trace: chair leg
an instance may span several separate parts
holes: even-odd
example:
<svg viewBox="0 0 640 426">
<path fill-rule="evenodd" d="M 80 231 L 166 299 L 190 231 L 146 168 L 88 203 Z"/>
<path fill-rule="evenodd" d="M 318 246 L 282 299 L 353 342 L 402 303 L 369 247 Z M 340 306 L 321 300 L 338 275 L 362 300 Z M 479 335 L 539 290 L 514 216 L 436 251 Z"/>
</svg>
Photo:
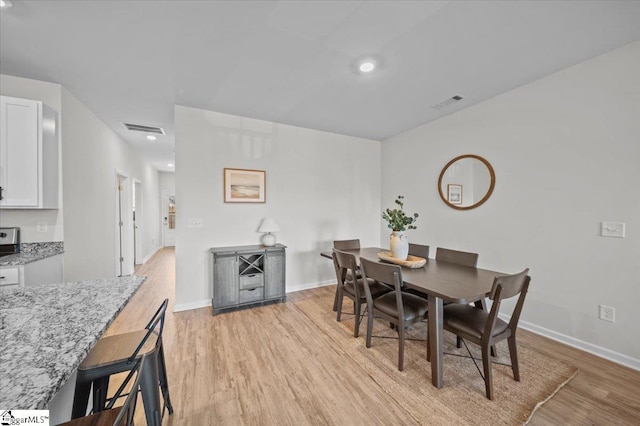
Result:
<svg viewBox="0 0 640 426">
<path fill-rule="evenodd" d="M 482 345 L 482 358 L 483 364 L 485 385 L 486 391 L 486 395 L 489 400 L 493 400 L 492 375 L 492 365 L 489 346 Z"/>
<path fill-rule="evenodd" d="M 508 341 L 509 350 L 512 367 L 515 381 L 520 381 L 520 380 L 517 351 L 516 342 L 515 336 L 512 336 L 507 339 Z"/>
<path fill-rule="evenodd" d="M 343 304 L 343 297 L 342 290 L 338 288 L 337 310 L 337 322 L 340 322 L 341 320 L 341 316 Z"/>
<path fill-rule="evenodd" d="M 79 370 L 76 379 L 72 409 L 72 413 L 71 418 L 74 419 L 86 416 L 90 391 L 91 391 L 91 381 L 86 380 Z"/>
<path fill-rule="evenodd" d="M 360 302 L 355 300 L 354 305 L 355 322 L 354 325 L 354 337 L 358 338 L 359 334 L 359 329 L 361 321 L 361 309 L 362 307 Z"/>
<path fill-rule="evenodd" d="M 398 367 L 399 371 L 403 371 L 404 367 L 404 353 L 405 333 L 405 329 L 404 324 L 397 324 L 398 335 L 399 345 L 399 350 Z"/>
<path fill-rule="evenodd" d="M 428 331 L 427 334 L 427 361 L 430 362 L 431 351 L 430 344 L 430 339 Z"/>
<path fill-rule="evenodd" d="M 161 341 L 159 349 L 159 373 L 160 385 L 165 405 L 170 415 L 173 414 L 174 410 L 171 403 L 169 392 L 166 365 L 163 346 Z"/>
<path fill-rule="evenodd" d="M 457 348 L 461 348 L 462 342 L 462 341 L 461 337 L 457 336 L 456 337 L 456 346 Z"/>
<path fill-rule="evenodd" d="M 104 377 L 93 380 L 93 412 L 96 413 L 104 410 L 106 406 L 107 395 L 109 384 L 109 376 Z"/>
<path fill-rule="evenodd" d="M 368 307 L 367 312 L 368 312 L 367 327 L 366 343 L 366 347 L 369 348 L 371 347 L 371 343 L 372 331 L 374 319 L 374 313 L 372 307 Z"/>
</svg>

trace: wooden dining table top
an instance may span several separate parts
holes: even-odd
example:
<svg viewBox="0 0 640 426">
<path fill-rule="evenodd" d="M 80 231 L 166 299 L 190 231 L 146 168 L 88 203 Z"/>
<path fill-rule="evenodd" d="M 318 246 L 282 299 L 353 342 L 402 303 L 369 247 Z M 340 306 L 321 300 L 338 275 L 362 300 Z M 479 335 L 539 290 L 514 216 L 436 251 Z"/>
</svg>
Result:
<svg viewBox="0 0 640 426">
<path fill-rule="evenodd" d="M 504 273 L 473 267 L 463 266 L 448 262 L 428 258 L 426 264 L 419 268 L 402 267 L 402 273 L 404 284 L 409 287 L 440 298 L 447 302 L 464 303 L 464 304 L 474 302 L 490 294 L 495 276 L 505 276 Z M 384 262 L 378 258 L 378 252 L 388 252 L 387 248 L 367 247 L 358 249 L 342 250 L 355 255 L 358 265 L 360 256 L 372 261 Z M 322 252 L 323 257 L 331 258 L 331 252 Z"/>
</svg>

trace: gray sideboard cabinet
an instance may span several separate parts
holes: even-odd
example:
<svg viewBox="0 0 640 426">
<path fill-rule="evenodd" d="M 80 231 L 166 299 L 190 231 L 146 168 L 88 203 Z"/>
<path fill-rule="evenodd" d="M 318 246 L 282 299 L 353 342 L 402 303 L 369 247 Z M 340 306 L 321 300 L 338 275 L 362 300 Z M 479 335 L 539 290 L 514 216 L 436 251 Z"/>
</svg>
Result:
<svg viewBox="0 0 640 426">
<path fill-rule="evenodd" d="M 212 301 L 213 315 L 243 307 L 286 301 L 285 286 L 286 246 L 279 243 L 272 247 L 257 245 L 211 248 L 211 276 L 213 288 L 213 296 Z"/>
</svg>

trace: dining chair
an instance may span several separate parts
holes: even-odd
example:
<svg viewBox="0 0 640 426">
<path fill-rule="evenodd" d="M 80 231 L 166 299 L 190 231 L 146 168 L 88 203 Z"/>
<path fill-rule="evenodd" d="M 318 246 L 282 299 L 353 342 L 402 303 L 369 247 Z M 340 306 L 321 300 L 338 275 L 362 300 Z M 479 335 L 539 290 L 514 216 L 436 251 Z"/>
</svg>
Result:
<svg viewBox="0 0 640 426">
<path fill-rule="evenodd" d="M 334 240 L 334 248 L 341 251 L 350 250 L 355 250 L 361 248 L 360 241 L 359 239 L 351 239 L 349 240 Z M 356 272 L 359 279 L 361 275 L 359 268 L 357 266 Z"/>
<path fill-rule="evenodd" d="M 409 248 L 408 255 L 415 256 L 427 259 L 429 258 L 429 245 L 424 245 L 412 243 L 409 243 Z M 403 291 L 416 295 L 425 299 L 429 298 L 427 294 L 418 290 L 411 288 L 404 288 Z"/>
<path fill-rule="evenodd" d="M 475 267 L 477 266 L 478 259 L 479 255 L 476 253 L 466 252 L 449 249 L 438 247 L 436 251 L 436 257 L 435 257 L 437 261 L 443 261 L 453 263 L 464 266 Z"/>
<path fill-rule="evenodd" d="M 481 349 L 484 375 L 480 374 L 485 381 L 486 395 L 488 399 L 493 400 L 492 373 L 492 362 L 490 354 L 490 347 L 507 338 L 513 374 L 516 381 L 520 381 L 516 342 L 516 332 L 519 319 L 529 285 L 530 279 L 528 275 L 529 269 L 525 270 L 517 274 L 499 277 L 495 277 L 489 298 L 493 303 L 489 313 L 477 306 L 457 304 L 450 304 L 443 307 L 443 328 L 461 338 L 463 342 L 466 340 L 479 345 Z M 499 310 L 503 300 L 520 295 L 508 323 L 498 317 Z"/>
<path fill-rule="evenodd" d="M 131 370 L 136 360 L 145 355 L 147 360 L 143 371 L 144 377 L 141 383 L 141 391 L 147 424 L 152 426 L 159 425 L 165 409 L 161 410 L 158 392 L 160 386 L 166 409 L 172 414 L 173 408 L 170 400 L 162 339 L 166 309 L 168 305 L 168 299 L 165 299 L 144 329 L 137 331 L 109 336 L 100 339 L 78 366 L 72 411 L 72 418 L 79 418 L 86 414 L 89 392 L 93 387 L 93 412 L 103 411 L 110 400 L 107 395 L 110 376 L 123 372 Z"/>
<path fill-rule="evenodd" d="M 428 309 L 428 301 L 420 297 L 402 291 L 403 282 L 401 266 L 369 261 L 361 257 L 361 268 L 365 285 L 365 291 L 368 309 L 366 347 L 371 348 L 372 334 L 374 315 L 394 324 L 398 334 L 399 347 L 398 352 L 398 371 L 404 371 L 404 349 L 406 332 L 410 325 L 425 320 Z M 370 282 L 378 282 L 391 286 L 394 290 L 376 298 L 373 297 Z"/>
<path fill-rule="evenodd" d="M 134 418 L 141 381 L 146 362 L 146 355 L 144 355 L 136 361 L 129 373 L 105 408 L 105 410 L 83 417 L 77 418 L 61 424 L 60 426 L 133 426 L 134 422 Z M 117 399 L 127 396 L 122 406 L 114 407 Z M 123 393 L 133 379 L 135 374 L 135 380 L 127 394 Z"/>
<path fill-rule="evenodd" d="M 355 273 L 357 263 L 354 255 L 334 249 L 332 255 L 338 283 L 337 292 L 338 296 L 337 315 L 337 321 L 341 322 L 343 299 L 345 296 L 353 301 L 354 305 L 355 324 L 354 327 L 354 337 L 359 337 L 359 329 L 362 318 L 362 305 L 367 303 L 367 298 L 365 294 L 365 283 L 373 300 L 392 290 L 383 285 L 372 280 L 369 283 L 364 277 L 353 280 Z M 347 272 L 351 272 L 350 276 Z"/>
<path fill-rule="evenodd" d="M 436 251 L 436 261 L 442 261 L 452 263 L 463 266 L 472 267 L 477 267 L 478 258 L 479 256 L 477 253 L 467 252 L 438 247 Z M 474 303 L 477 307 L 481 307 L 486 311 L 488 311 L 485 297 Z M 497 356 L 497 351 L 495 347 L 491 348 L 493 356 Z M 461 348 L 461 341 L 458 337 L 457 342 L 457 347 Z M 448 301 L 443 304 L 448 304 Z"/>
<path fill-rule="evenodd" d="M 359 239 L 351 239 L 347 240 L 334 240 L 333 244 L 333 248 L 343 251 L 346 250 L 351 250 L 360 249 L 361 247 Z M 336 287 L 336 294 L 335 292 L 333 311 L 337 311 L 338 301 L 338 290 Z M 361 274 L 359 268 L 357 268 L 356 273 L 358 278 L 361 278 Z M 346 273 L 348 274 L 347 278 L 350 280 L 352 279 L 350 270 Z"/>
<path fill-rule="evenodd" d="M 409 249 L 408 254 L 414 256 L 420 257 L 426 259 L 430 258 L 429 257 L 429 247 L 428 245 L 424 245 L 412 243 L 409 243 Z"/>
<path fill-rule="evenodd" d="M 349 240 L 334 240 L 333 245 L 335 249 L 343 251 L 344 250 L 359 249 L 361 248 L 359 239 L 351 239 Z"/>
</svg>

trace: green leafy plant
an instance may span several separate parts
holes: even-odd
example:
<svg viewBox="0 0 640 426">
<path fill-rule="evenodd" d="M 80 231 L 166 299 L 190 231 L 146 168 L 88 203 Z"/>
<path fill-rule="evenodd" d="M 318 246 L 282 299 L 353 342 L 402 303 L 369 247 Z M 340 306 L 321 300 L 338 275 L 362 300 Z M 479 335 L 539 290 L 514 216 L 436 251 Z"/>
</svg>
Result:
<svg viewBox="0 0 640 426">
<path fill-rule="evenodd" d="M 418 213 L 414 213 L 413 216 L 407 216 L 403 210 L 404 204 L 404 196 L 399 195 L 395 201 L 395 203 L 398 207 L 394 209 L 387 208 L 382 214 L 382 218 L 387 221 L 389 228 L 396 232 L 414 229 L 418 228 L 414 225 L 418 217 Z"/>
</svg>

